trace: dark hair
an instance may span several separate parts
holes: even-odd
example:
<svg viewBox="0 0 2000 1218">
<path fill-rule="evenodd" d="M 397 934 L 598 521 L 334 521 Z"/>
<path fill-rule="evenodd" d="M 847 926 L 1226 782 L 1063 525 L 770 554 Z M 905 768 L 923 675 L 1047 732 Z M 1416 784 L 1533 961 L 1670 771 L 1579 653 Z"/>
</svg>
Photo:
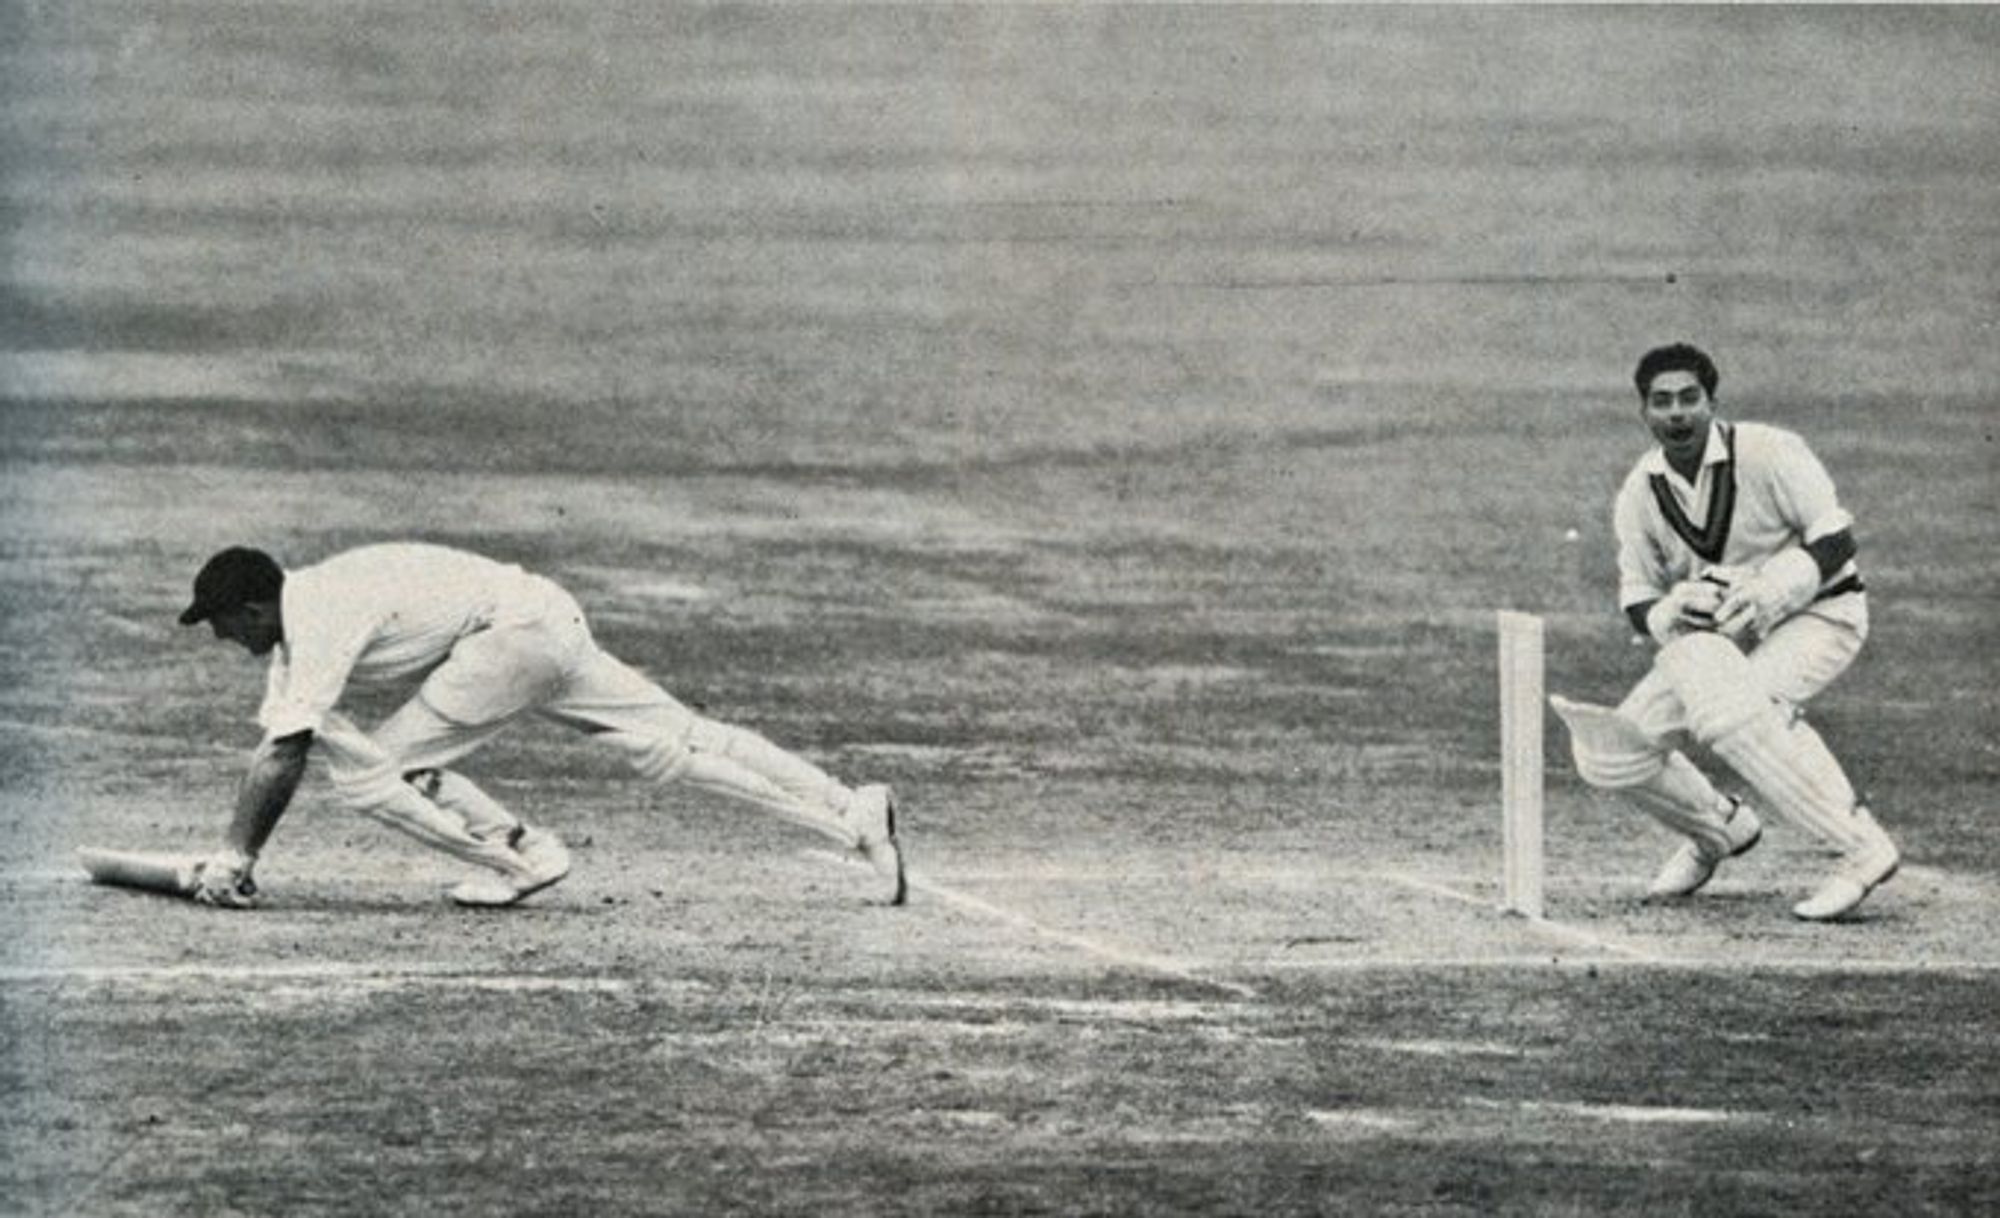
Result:
<svg viewBox="0 0 2000 1218">
<path fill-rule="evenodd" d="M 1634 378 L 1638 394 L 1643 398 L 1647 395 L 1652 381 L 1661 374 L 1670 371 L 1687 371 L 1693 373 L 1709 397 L 1714 397 L 1719 380 L 1719 373 L 1712 359 L 1700 349 L 1690 344 L 1677 343 L 1649 350 L 1639 361 Z"/>
<path fill-rule="evenodd" d="M 285 579 L 283 570 L 271 556 L 260 550 L 240 546 L 225 549 L 212 556 L 195 577 L 193 601 L 178 619 L 182 625 L 193 625 L 214 615 L 252 603 L 278 601 Z"/>
</svg>

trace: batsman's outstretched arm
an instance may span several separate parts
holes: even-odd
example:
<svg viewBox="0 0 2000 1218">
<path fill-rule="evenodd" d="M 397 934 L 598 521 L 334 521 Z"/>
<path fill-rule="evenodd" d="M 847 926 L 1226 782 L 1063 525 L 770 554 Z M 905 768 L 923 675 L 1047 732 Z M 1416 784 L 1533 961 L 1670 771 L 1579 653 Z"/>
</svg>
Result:
<svg viewBox="0 0 2000 1218">
<path fill-rule="evenodd" d="M 200 904 L 235 909 L 253 908 L 257 903 L 257 889 L 251 875 L 259 853 L 292 799 L 302 779 L 313 736 L 309 730 L 261 742 L 238 789 L 225 847 L 195 866 L 193 890 L 188 894 Z"/>
<path fill-rule="evenodd" d="M 235 808 L 227 836 L 229 846 L 254 861 L 259 854 L 293 798 L 303 778 L 313 737 L 312 731 L 303 731 L 260 743 L 238 789 Z"/>
</svg>

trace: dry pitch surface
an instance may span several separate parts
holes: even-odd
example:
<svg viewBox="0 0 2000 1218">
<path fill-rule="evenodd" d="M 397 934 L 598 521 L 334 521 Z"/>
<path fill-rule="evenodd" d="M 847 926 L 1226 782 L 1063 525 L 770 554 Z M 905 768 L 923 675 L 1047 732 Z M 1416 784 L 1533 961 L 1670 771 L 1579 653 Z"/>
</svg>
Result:
<svg viewBox="0 0 2000 1218">
<path fill-rule="evenodd" d="M 0 1208 L 25 1213 L 1979 1213 L 2000 1203 L 1996 1027 L 1994 507 L 1992 18 L 1978 14 L 638 10 L 146 9 L 91 5 L 21 13 L 8 71 L 5 479 L 0 484 L 0 829 L 0 1072 Z M 256 539 L 296 562 L 388 534 L 455 542 L 531 564 L 579 592 L 607 644 L 693 702 L 906 796 L 917 892 L 902 911 L 868 904 L 869 874 L 754 814 L 637 785 L 586 742 L 530 722 L 470 769 L 576 848 L 575 875 L 523 909 L 482 917 L 448 907 L 440 863 L 306 790 L 263 867 L 267 907 L 241 916 L 85 885 L 68 857 L 83 842 L 194 850 L 214 838 L 251 730 L 257 667 L 171 622 L 195 565 L 217 544 Z M 1861 521 L 1877 636 L 1814 715 L 1907 847 L 1911 865 L 1850 924 L 1806 928 L 1784 914 L 1820 864 L 1784 829 L 1683 908 L 1636 902 L 1665 841 L 1574 782 L 1551 724 L 1550 922 L 1500 918 L 1492 610 L 1508 604 L 1549 618 L 1552 689 L 1610 700 L 1642 670 L 1610 609 L 1605 501 L 1640 439 L 1620 381 L 1645 343 L 1685 332 L 1724 354 L 1727 400 L 1812 435 Z"/>
</svg>

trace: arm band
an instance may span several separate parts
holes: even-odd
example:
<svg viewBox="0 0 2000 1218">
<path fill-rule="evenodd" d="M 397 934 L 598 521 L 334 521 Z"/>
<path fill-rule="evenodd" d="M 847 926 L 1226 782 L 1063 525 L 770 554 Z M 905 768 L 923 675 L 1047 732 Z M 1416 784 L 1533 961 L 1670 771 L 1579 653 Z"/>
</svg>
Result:
<svg viewBox="0 0 2000 1218">
<path fill-rule="evenodd" d="M 1822 578 L 1829 578 L 1857 555 L 1857 546 L 1851 530 L 1843 529 L 1806 544 L 1805 549 L 1811 554 L 1818 566 Z"/>
</svg>

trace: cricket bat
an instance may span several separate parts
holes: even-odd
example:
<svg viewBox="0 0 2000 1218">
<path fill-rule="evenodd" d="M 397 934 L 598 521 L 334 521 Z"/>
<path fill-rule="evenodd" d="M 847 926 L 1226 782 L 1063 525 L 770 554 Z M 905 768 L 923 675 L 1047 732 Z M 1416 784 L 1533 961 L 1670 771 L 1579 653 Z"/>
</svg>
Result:
<svg viewBox="0 0 2000 1218">
<path fill-rule="evenodd" d="M 156 852 L 116 850 L 81 846 L 77 852 L 79 860 L 93 881 L 100 884 L 133 888 L 184 897 L 192 896 L 198 886 L 196 874 L 200 859 L 196 856 Z"/>
</svg>

